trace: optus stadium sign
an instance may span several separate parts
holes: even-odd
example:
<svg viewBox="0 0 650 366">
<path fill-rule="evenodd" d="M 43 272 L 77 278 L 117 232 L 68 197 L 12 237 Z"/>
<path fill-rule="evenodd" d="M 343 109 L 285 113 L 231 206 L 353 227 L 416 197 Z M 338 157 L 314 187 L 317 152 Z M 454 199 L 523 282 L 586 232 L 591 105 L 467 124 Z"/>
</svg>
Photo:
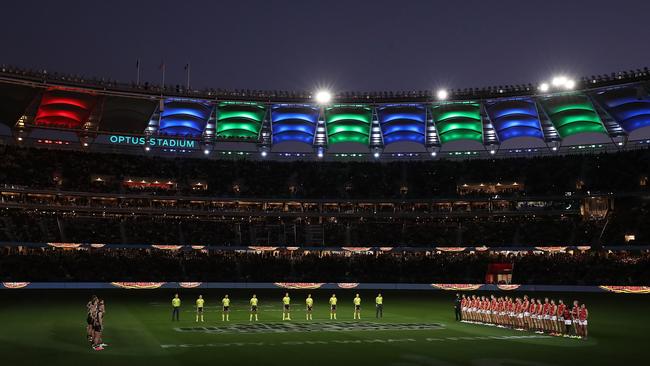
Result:
<svg viewBox="0 0 650 366">
<path fill-rule="evenodd" d="M 199 146 L 198 142 L 194 140 L 179 139 L 175 138 L 153 137 L 117 135 L 111 135 L 107 138 L 110 144 L 120 145 L 141 146 L 169 148 L 197 149 Z"/>
</svg>

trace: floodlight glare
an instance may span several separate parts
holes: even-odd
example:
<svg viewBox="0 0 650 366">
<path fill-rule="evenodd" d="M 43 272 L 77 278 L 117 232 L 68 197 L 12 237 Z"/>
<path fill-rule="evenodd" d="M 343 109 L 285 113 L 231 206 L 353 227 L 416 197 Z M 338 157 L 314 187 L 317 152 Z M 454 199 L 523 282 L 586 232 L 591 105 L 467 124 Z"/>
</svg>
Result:
<svg viewBox="0 0 650 366">
<path fill-rule="evenodd" d="M 262 151 L 261 154 L 262 157 L 266 157 L 268 153 L 266 152 L 268 151 Z"/>
<path fill-rule="evenodd" d="M 206 149 L 203 151 L 205 155 L 209 155 L 210 154 L 210 150 L 208 149 Z"/>
<path fill-rule="evenodd" d="M 447 90 L 441 89 L 437 91 L 437 97 L 439 100 L 443 100 L 447 99 L 448 95 L 448 92 L 446 91 Z"/>
<path fill-rule="evenodd" d="M 493 155 L 497 152 L 494 150 L 490 150 L 490 154 Z"/>
<path fill-rule="evenodd" d="M 438 152 L 435 151 L 431 152 L 431 156 L 434 157 L 438 156 L 437 155 L 437 153 Z"/>
<path fill-rule="evenodd" d="M 376 152 L 372 155 L 376 158 L 379 158 L 380 157 L 380 153 L 378 152 Z"/>
<path fill-rule="evenodd" d="M 575 81 L 571 79 L 567 79 L 564 84 L 564 87 L 567 89 L 573 89 L 575 86 Z"/>
<path fill-rule="evenodd" d="M 542 92 L 547 92 L 549 89 L 549 84 L 547 83 L 542 83 L 541 85 L 540 83 L 539 90 Z"/>
<path fill-rule="evenodd" d="M 315 98 L 318 104 L 326 104 L 330 102 L 332 98 L 332 96 L 330 92 L 325 90 L 321 90 L 316 93 Z"/>
<path fill-rule="evenodd" d="M 567 81 L 567 77 L 563 76 L 557 76 L 552 79 L 552 84 L 554 87 L 558 87 L 563 86 L 565 85 Z"/>
</svg>

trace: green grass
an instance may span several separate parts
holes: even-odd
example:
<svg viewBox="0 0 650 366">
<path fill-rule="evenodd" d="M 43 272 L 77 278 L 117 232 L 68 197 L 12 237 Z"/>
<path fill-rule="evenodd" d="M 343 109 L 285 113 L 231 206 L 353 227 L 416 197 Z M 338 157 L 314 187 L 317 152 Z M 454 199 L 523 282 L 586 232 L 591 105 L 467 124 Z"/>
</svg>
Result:
<svg viewBox="0 0 650 366">
<path fill-rule="evenodd" d="M 5 290 L 0 293 L 0 353 L 3 365 L 70 365 L 88 363 L 99 365 L 199 365 L 206 364 L 247 365 L 501 365 L 604 365 L 625 363 L 643 364 L 647 361 L 646 331 L 650 324 L 650 297 L 641 295 L 593 294 L 547 294 L 565 300 L 582 299 L 588 304 L 590 311 L 590 339 L 586 341 L 562 338 L 497 339 L 502 336 L 520 336 L 533 334 L 503 329 L 454 322 L 451 292 L 384 292 L 385 307 L 383 323 L 440 323 L 443 328 L 430 330 L 327 331 L 253 334 L 214 334 L 195 332 L 177 332 L 174 327 L 196 327 L 192 305 L 199 292 L 207 299 L 206 322 L 198 326 L 222 326 L 219 304 L 223 290 L 182 290 L 181 295 L 184 302 L 180 323 L 171 323 L 169 302 L 174 292 L 166 290 L 108 290 L 96 292 L 107 301 L 105 340 L 110 346 L 103 352 L 92 351 L 84 338 L 85 304 L 91 291 L 76 291 Z M 266 324 L 281 323 L 281 299 L 283 290 L 272 291 L 257 291 L 261 307 L 260 322 Z M 231 325 L 248 324 L 247 302 L 251 292 L 232 291 Z M 311 291 L 316 300 L 313 324 L 329 322 L 327 300 L 331 292 Z M 352 322 L 352 299 L 355 292 L 339 290 L 338 322 Z M 304 323 L 304 291 L 291 291 L 293 305 L 292 324 Z M 375 293 L 361 292 L 364 301 L 362 323 L 375 322 L 373 301 Z"/>
</svg>

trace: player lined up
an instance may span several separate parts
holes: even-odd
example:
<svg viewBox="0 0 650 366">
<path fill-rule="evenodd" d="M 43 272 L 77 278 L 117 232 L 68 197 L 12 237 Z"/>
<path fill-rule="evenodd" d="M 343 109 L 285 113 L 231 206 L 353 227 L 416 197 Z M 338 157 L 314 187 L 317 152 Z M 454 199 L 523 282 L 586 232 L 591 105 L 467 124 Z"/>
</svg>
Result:
<svg viewBox="0 0 650 366">
<path fill-rule="evenodd" d="M 288 292 L 282 299 L 282 321 L 291 321 L 291 299 Z M 258 321 L 258 308 L 259 300 L 254 293 L 249 301 L 250 308 L 249 315 L 249 321 Z M 181 298 L 176 293 L 171 302 L 172 308 L 172 321 L 180 321 Z M 196 322 L 204 322 L 204 313 L 205 301 L 202 295 L 199 295 L 196 301 Z M 227 293 L 221 301 L 222 305 L 222 321 L 227 323 L 229 320 L 231 301 Z M 306 320 L 313 320 L 314 299 L 310 293 L 305 300 Z M 356 294 L 352 302 L 354 307 L 353 319 L 357 320 L 361 320 L 361 299 L 360 294 Z M 338 299 L 334 293 L 329 299 L 330 313 L 330 320 L 337 320 L 337 307 Z M 376 314 L 376 318 L 383 318 L 383 298 L 380 292 L 375 299 Z"/>
<path fill-rule="evenodd" d="M 487 324 L 503 327 L 508 327 L 520 330 L 534 331 L 540 334 L 546 333 L 557 336 L 588 338 L 588 321 L 589 313 L 584 302 L 581 306 L 576 299 L 571 309 L 561 300 L 555 301 L 548 298 L 540 299 L 530 298 L 526 295 L 521 298 L 514 298 L 506 296 L 497 298 L 493 294 L 489 297 L 472 295 L 471 297 L 457 294 L 457 299 L 460 298 L 461 310 L 461 320 L 465 322 Z"/>
<path fill-rule="evenodd" d="M 93 295 L 90 300 L 86 305 L 87 313 L 87 336 L 92 348 L 97 351 L 102 351 L 108 344 L 103 343 L 102 336 L 104 325 L 105 305 L 103 300 L 94 295 Z"/>
</svg>

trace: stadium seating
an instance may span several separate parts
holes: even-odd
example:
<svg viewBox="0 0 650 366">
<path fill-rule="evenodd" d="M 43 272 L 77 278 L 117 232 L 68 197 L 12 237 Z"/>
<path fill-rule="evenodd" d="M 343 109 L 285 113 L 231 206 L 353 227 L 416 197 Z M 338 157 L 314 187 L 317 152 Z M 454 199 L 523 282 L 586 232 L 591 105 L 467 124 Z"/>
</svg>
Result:
<svg viewBox="0 0 650 366">
<path fill-rule="evenodd" d="M 175 251 L 152 249 L 99 249 L 81 250 L 5 247 L 0 249 L 0 276 L 8 281 L 148 281 L 279 282 L 365 282 L 388 283 L 483 283 L 488 264 L 508 262 L 514 265 L 513 283 L 522 284 L 571 285 L 637 285 L 647 283 L 650 278 L 650 253 L 635 252 L 537 253 L 420 253 L 398 252 L 383 254 L 356 254 L 350 255 L 328 252 L 298 253 L 264 253 L 224 251 L 206 252 L 198 250 L 188 251 Z"/>
</svg>

